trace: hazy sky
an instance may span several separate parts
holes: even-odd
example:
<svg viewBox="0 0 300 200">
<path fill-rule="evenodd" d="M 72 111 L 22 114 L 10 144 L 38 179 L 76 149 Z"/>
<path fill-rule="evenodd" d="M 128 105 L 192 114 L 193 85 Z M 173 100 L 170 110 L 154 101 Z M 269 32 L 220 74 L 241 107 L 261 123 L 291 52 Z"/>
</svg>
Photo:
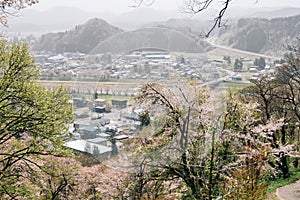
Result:
<svg viewBox="0 0 300 200">
<path fill-rule="evenodd" d="M 133 5 L 133 0 L 41 0 L 38 4 L 33 6 L 32 8 L 40 10 L 44 10 L 59 6 L 64 6 L 77 7 L 87 11 L 99 12 L 110 11 L 108 12 L 118 13 L 127 12 L 133 9 L 129 6 Z M 232 6 L 251 7 L 286 7 L 291 6 L 296 7 L 300 7 L 300 0 L 259 0 L 256 4 L 256 0 L 232 0 Z M 174 10 L 178 8 L 184 0 L 156 0 L 151 7 L 162 10 Z M 216 2 L 220 2 L 222 0 L 215 0 Z"/>
<path fill-rule="evenodd" d="M 42 10 L 46 10 L 52 7 L 60 6 L 64 6 L 77 7 L 82 9 L 83 10 L 96 12 L 100 11 L 102 11 L 100 12 L 107 11 L 115 13 L 120 13 L 129 11 L 135 9 L 131 7 L 135 4 L 133 0 L 40 0 L 40 2 L 36 5 L 31 8 Z M 178 9 L 178 7 L 176 1 L 181 1 L 179 0 L 158 0 L 152 4 L 151 7 L 158 9 L 167 10 L 171 10 Z"/>
</svg>

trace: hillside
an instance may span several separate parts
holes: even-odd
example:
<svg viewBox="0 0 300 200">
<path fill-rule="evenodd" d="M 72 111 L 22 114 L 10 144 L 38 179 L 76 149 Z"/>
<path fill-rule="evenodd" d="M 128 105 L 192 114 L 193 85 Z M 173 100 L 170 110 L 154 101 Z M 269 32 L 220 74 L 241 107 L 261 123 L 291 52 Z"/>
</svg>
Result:
<svg viewBox="0 0 300 200">
<path fill-rule="evenodd" d="M 198 19 L 184 18 L 171 18 L 165 21 L 158 21 L 144 24 L 139 28 L 158 27 L 168 27 L 170 28 L 179 30 L 183 32 L 192 32 L 198 35 L 199 34 L 205 30 L 207 30 L 211 25 L 212 24 L 208 21 L 206 21 Z"/>
<path fill-rule="evenodd" d="M 163 27 L 156 27 L 154 28 L 144 28 L 132 31 L 128 31 L 115 35 L 100 43 L 97 46 L 91 53 L 94 54 L 109 52 L 114 53 L 125 53 L 135 49 L 151 47 L 169 50 L 170 51 L 182 52 L 195 53 L 199 53 L 207 51 L 211 46 L 207 43 L 202 41 L 198 42 L 190 35 L 177 30 Z"/>
<path fill-rule="evenodd" d="M 300 31 L 300 15 L 296 16 L 270 19 L 248 18 L 240 19 L 236 26 L 228 27 L 227 26 L 227 30 L 221 30 L 219 35 L 218 42 L 227 45 L 231 46 L 238 49 L 259 53 L 267 53 L 275 55 L 276 54 L 280 55 L 284 50 L 284 45 L 291 44 L 297 44 L 298 40 L 297 38 Z"/>
<path fill-rule="evenodd" d="M 67 52 L 76 52 L 89 53 L 99 42 L 103 41 L 111 36 L 122 32 L 123 30 L 119 28 L 113 26 L 109 24 L 105 21 L 100 19 L 95 18 L 86 22 L 85 24 L 76 26 L 76 27 L 69 31 L 56 33 L 49 33 L 41 36 L 33 47 L 33 50 L 40 51 L 44 50 L 51 51 L 58 53 Z"/>
</svg>

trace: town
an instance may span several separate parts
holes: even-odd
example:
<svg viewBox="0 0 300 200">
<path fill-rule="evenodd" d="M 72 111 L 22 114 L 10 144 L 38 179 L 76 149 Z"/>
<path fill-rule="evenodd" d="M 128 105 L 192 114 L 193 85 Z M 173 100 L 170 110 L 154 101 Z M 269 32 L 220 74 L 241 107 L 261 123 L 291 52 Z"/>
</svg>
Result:
<svg viewBox="0 0 300 200">
<path fill-rule="evenodd" d="M 265 76 L 272 78 L 274 75 L 276 67 L 280 66 L 279 62 L 273 59 L 268 59 L 266 62 L 264 58 L 237 58 L 234 64 L 228 56 L 213 59 L 204 54 L 200 55 L 191 55 L 179 52 L 170 52 L 164 49 L 152 48 L 143 48 L 133 50 L 122 55 L 114 55 L 110 53 L 92 55 L 81 53 L 65 53 L 56 55 L 50 52 L 33 52 L 37 65 L 40 69 L 40 82 L 49 88 L 62 84 L 68 87 L 73 96 L 72 100 L 75 121 L 70 127 L 69 131 L 72 139 L 66 143 L 66 146 L 81 153 L 86 153 L 100 160 L 104 160 L 122 151 L 122 143 L 135 134 L 136 130 L 141 129 L 139 116 L 145 111 L 140 108 L 134 106 L 134 96 L 138 94 L 139 89 L 143 83 L 154 81 L 161 82 L 167 85 L 171 85 L 174 80 L 179 77 L 183 77 L 188 80 L 193 80 L 200 86 L 216 86 L 220 84 L 248 84 L 252 81 L 260 77 Z"/>
</svg>

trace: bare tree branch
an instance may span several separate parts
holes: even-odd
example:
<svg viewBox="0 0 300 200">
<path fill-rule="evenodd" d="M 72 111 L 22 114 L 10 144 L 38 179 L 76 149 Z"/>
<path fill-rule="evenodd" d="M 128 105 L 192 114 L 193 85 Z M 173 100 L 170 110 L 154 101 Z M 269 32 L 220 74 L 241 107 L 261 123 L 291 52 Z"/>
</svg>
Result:
<svg viewBox="0 0 300 200">
<path fill-rule="evenodd" d="M 135 8 L 139 7 L 143 4 L 147 6 L 149 6 L 153 4 L 155 0 L 133 0 L 133 5 L 129 6 Z"/>
<path fill-rule="evenodd" d="M 183 0 L 183 11 L 190 14 L 196 14 L 201 12 L 211 7 L 213 2 L 216 2 L 216 0 Z M 231 1 L 232 0 L 221 0 L 219 4 L 221 4 L 221 8 L 218 13 L 218 14 L 214 19 L 213 25 L 212 26 L 205 35 L 205 37 L 209 37 L 212 32 L 216 27 L 220 28 L 220 27 L 224 26 L 223 19 L 223 17 Z M 155 0 L 133 0 L 134 2 L 134 6 L 131 7 L 138 7 L 142 5 L 142 4 L 147 5 L 152 5 Z"/>
<path fill-rule="evenodd" d="M 31 6 L 39 2 L 39 0 L 1 0 L 0 3 L 0 22 L 2 25 L 7 27 L 8 25 L 7 17 L 10 16 L 16 16 L 16 11 L 26 8 L 27 6 Z"/>
</svg>

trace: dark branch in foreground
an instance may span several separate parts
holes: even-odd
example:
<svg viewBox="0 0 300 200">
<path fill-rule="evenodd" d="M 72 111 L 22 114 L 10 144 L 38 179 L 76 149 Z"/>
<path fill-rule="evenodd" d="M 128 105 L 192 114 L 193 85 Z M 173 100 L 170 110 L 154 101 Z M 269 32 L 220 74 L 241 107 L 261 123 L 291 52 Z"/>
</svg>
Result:
<svg viewBox="0 0 300 200">
<path fill-rule="evenodd" d="M 216 0 L 183 0 L 183 8 L 184 12 L 192 14 L 196 14 L 201 12 L 209 8 L 213 2 L 216 2 Z M 222 0 L 221 3 L 222 5 L 220 10 L 218 13 L 217 17 L 215 17 L 214 21 L 212 26 L 205 35 L 205 37 L 209 37 L 213 30 L 217 27 L 219 28 L 223 26 L 223 20 L 222 20 L 225 13 L 228 8 L 229 4 L 232 1 L 230 0 Z M 155 0 L 133 0 L 134 4 L 135 5 L 131 7 L 138 7 L 142 5 L 143 4 L 148 6 L 153 4 Z"/>
</svg>

